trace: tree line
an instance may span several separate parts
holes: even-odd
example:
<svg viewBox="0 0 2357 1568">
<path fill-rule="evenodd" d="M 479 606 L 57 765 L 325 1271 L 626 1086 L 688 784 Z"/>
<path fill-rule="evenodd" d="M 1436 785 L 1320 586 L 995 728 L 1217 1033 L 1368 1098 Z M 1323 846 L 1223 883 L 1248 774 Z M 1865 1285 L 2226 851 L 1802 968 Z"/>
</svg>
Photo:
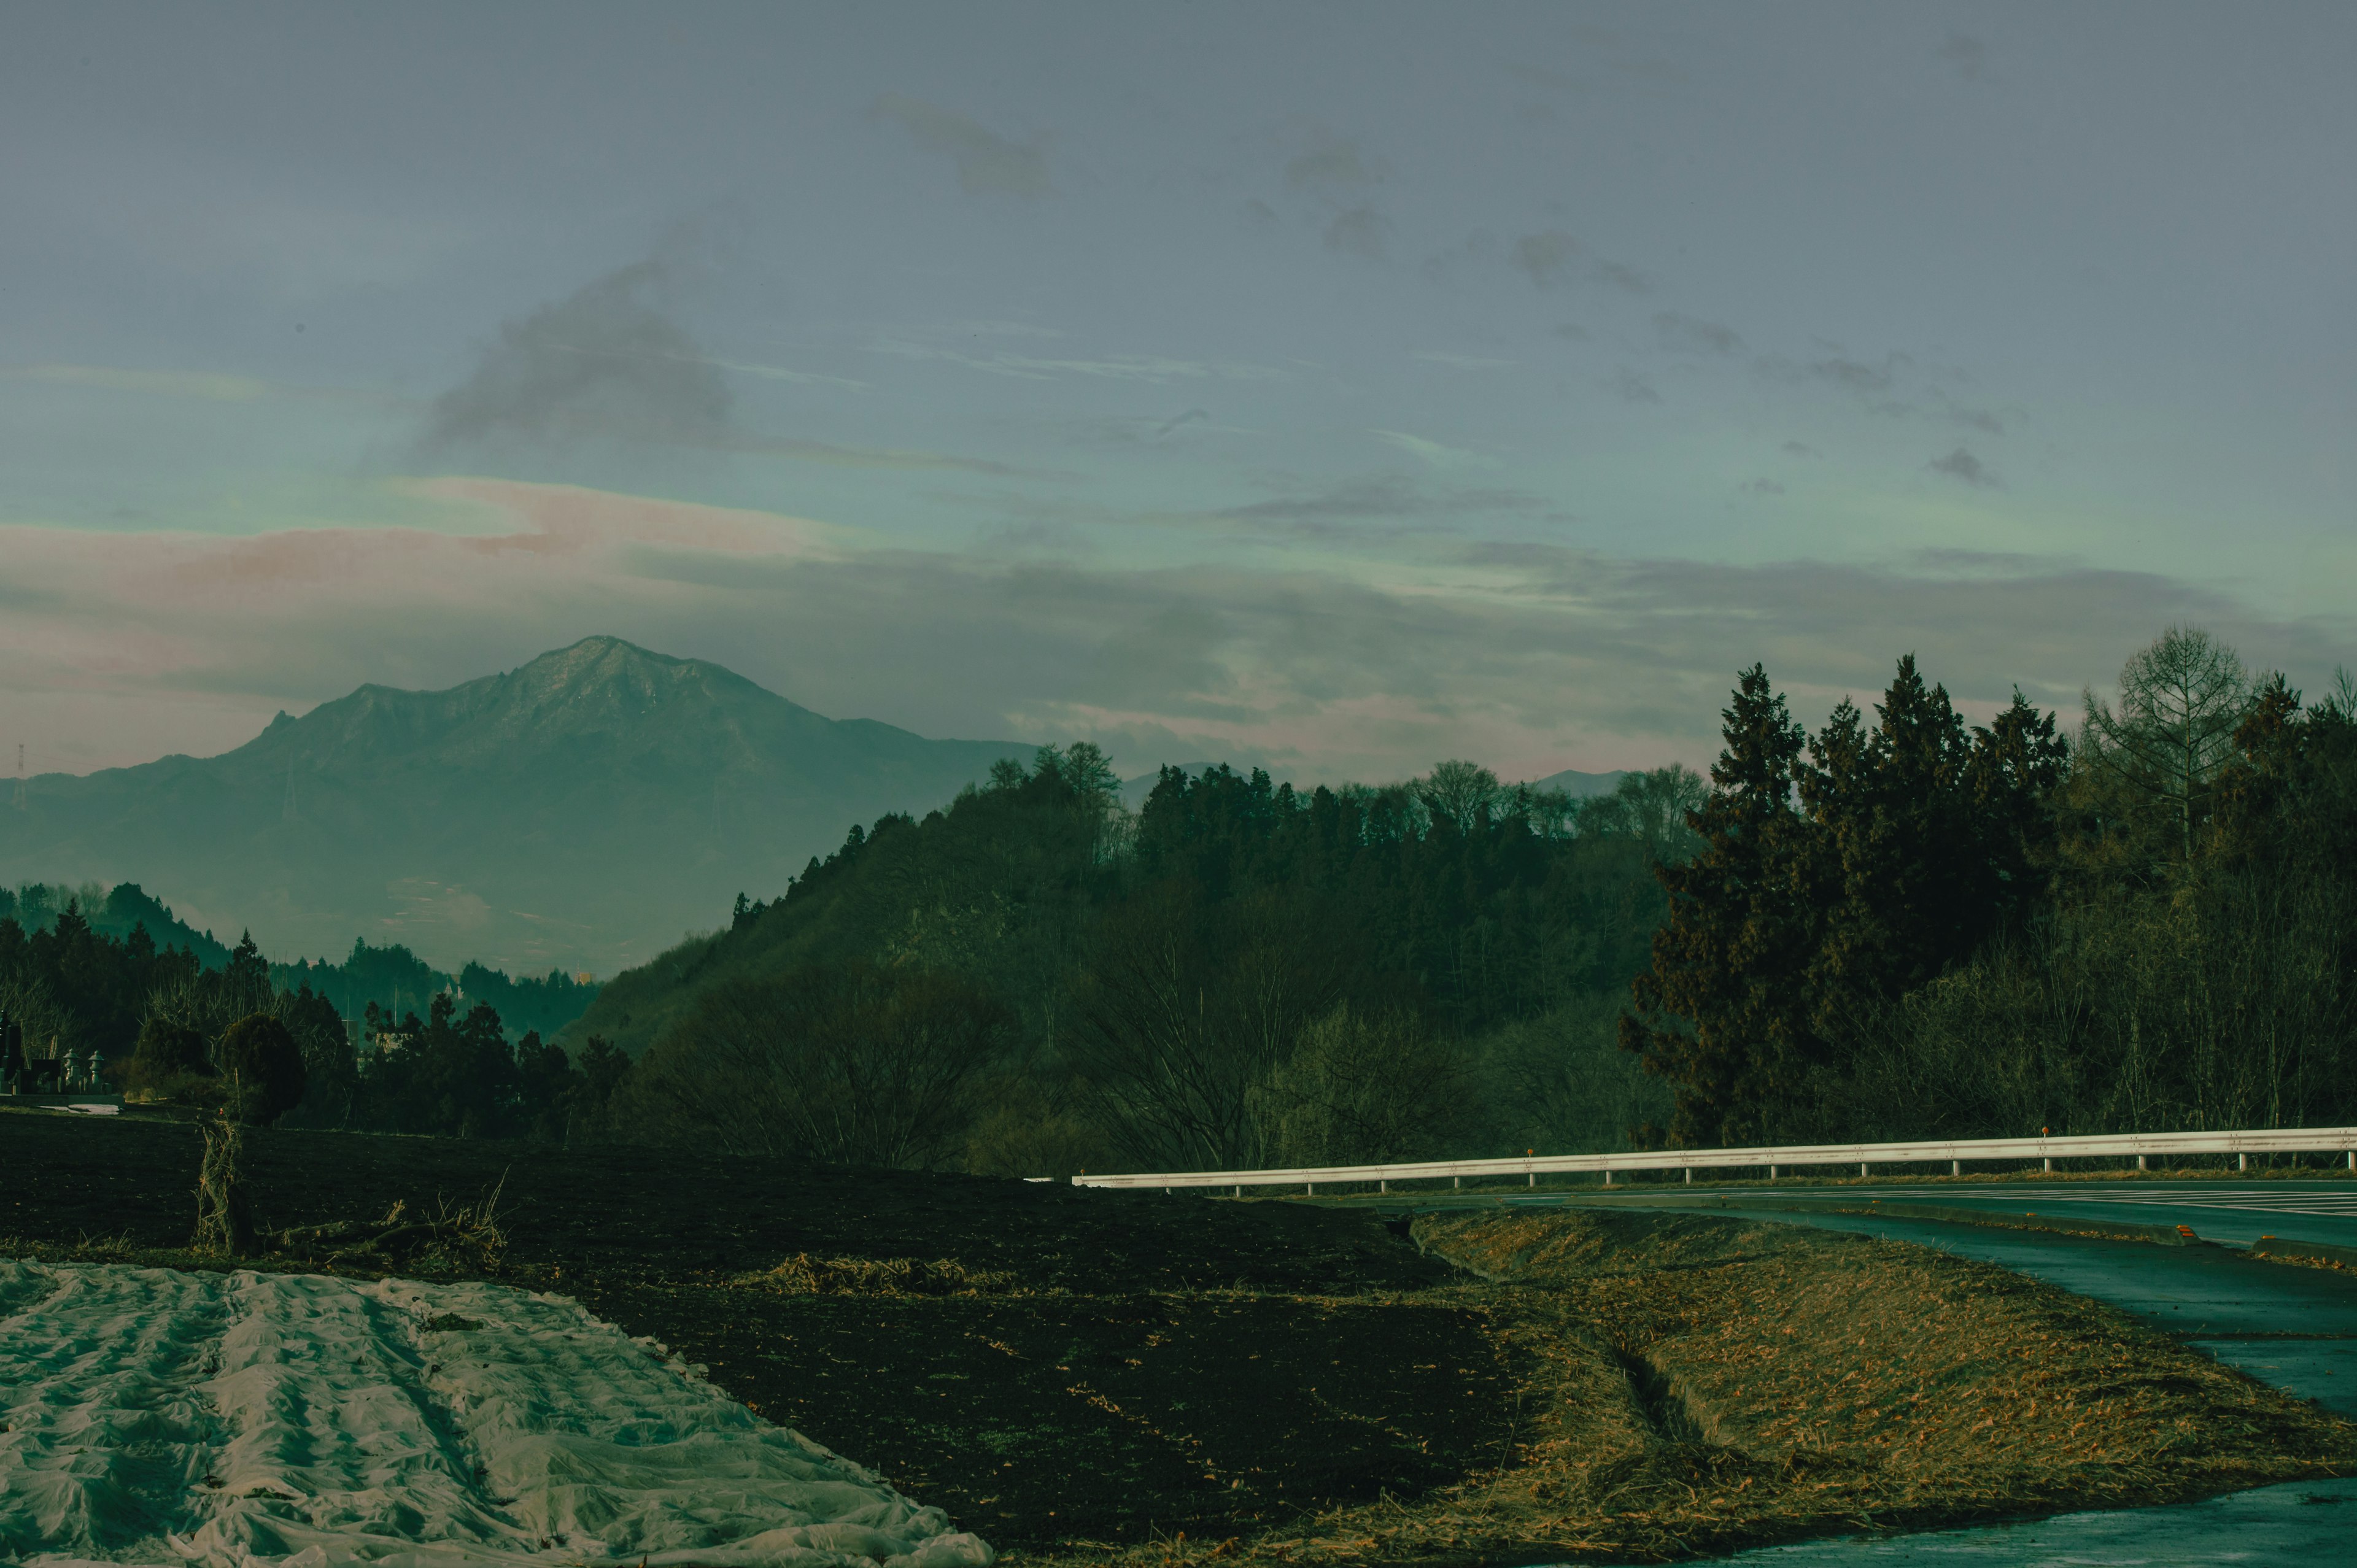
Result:
<svg viewBox="0 0 2357 1568">
<path fill-rule="evenodd" d="M 32 1057 L 96 1054 L 114 1084 L 133 1092 L 212 1105 L 230 1091 L 234 1061 L 263 1058 L 240 1048 L 239 1025 L 265 1019 L 300 1069 L 274 1079 L 267 1119 L 319 1126 L 506 1136 L 562 1137 L 569 1105 L 590 1080 L 542 1036 L 576 1017 L 597 988 L 560 973 L 521 981 L 473 963 L 453 980 L 399 946 L 376 948 L 357 940 L 346 961 L 269 962 L 248 933 L 231 949 L 189 929 L 135 884 L 71 889 L 36 884 L 0 893 L 0 1017 L 16 1023 Z M 405 1042 L 398 1049 L 374 1049 L 380 1032 Z M 176 940 L 159 945 L 150 924 Z"/>
<path fill-rule="evenodd" d="M 2350 979 L 2357 947 L 2357 699 L 2349 681 L 2311 704 L 2277 672 L 2250 673 L 2233 650 L 2198 629 L 2173 628 L 2126 661 L 2113 701 L 2086 693 L 2075 737 L 2018 695 L 1985 726 L 1968 725 L 1906 658 L 1870 719 L 1846 702 L 1813 737 L 1804 734 L 1760 666 L 1743 674 L 1727 709 L 1709 798 L 1691 816 L 1700 853 L 1661 872 L 1671 904 L 1621 1028 L 1623 1041 L 1675 1095 L 1673 1113 L 1638 1136 L 1684 1146 L 2346 1123 L 2357 1112 L 2357 1047 Z"/>
<path fill-rule="evenodd" d="M 1670 1101 L 1614 1041 L 1620 996 L 1666 907 L 1652 870 L 1689 854 L 1702 780 L 1678 767 L 1624 778 L 1615 794 L 1588 801 L 1504 783 L 1463 760 L 1398 786 L 1297 789 L 1260 771 L 1165 769 L 1138 811 L 1124 811 L 1104 757 L 1085 743 L 1006 764 L 941 812 L 879 819 L 767 903 L 740 898 L 730 926 L 613 981 L 576 1029 L 587 1051 L 638 1047 L 597 1105 L 599 1133 L 822 1159 L 1048 1176 L 1092 1166 L 1216 1166 L 1614 1144 Z"/>
</svg>

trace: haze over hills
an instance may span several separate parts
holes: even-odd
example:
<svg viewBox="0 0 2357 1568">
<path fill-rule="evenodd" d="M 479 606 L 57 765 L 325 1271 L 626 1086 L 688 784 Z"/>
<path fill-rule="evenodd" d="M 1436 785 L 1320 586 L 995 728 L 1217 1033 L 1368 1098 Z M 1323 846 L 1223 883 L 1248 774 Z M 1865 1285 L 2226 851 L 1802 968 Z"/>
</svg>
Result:
<svg viewBox="0 0 2357 1568">
<path fill-rule="evenodd" d="M 1002 757 L 1029 757 L 1034 747 L 1008 741 L 931 740 L 876 721 L 826 719 L 714 663 L 660 655 L 599 636 L 499 674 L 436 693 L 366 685 L 297 719 L 283 714 L 249 744 L 212 758 L 177 757 L 85 776 L 48 775 L 30 779 L 24 811 L 0 810 L 0 880 L 135 881 L 170 901 L 191 924 L 230 933 L 248 927 L 270 953 L 340 953 L 354 939 L 404 943 L 445 968 L 473 959 L 519 973 L 580 966 L 610 974 L 724 918 L 737 892 L 772 897 L 813 856 L 838 847 L 852 823 L 942 806 Z"/>
</svg>

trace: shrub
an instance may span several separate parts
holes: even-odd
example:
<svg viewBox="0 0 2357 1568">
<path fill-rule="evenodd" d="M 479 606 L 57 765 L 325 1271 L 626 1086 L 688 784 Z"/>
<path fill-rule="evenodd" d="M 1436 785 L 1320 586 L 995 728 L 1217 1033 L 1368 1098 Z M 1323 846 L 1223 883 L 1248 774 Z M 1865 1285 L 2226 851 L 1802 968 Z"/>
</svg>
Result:
<svg viewBox="0 0 2357 1568">
<path fill-rule="evenodd" d="M 139 1033 L 131 1063 L 130 1077 L 134 1087 L 156 1088 L 172 1079 L 188 1076 L 210 1076 L 214 1070 L 202 1033 L 188 1025 L 160 1015 L 148 1017 Z"/>
<path fill-rule="evenodd" d="M 301 1100 L 307 1079 L 300 1046 L 284 1024 L 268 1015 L 255 1013 L 231 1025 L 222 1036 L 220 1054 L 221 1071 L 233 1085 L 240 1116 L 245 1121 L 265 1125 L 275 1121 Z"/>
</svg>

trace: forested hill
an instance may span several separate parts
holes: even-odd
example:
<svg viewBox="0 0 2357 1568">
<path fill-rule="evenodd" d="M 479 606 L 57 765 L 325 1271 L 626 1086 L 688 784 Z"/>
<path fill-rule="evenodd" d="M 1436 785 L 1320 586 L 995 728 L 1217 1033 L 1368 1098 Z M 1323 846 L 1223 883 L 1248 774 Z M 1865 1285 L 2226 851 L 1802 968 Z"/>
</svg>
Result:
<svg viewBox="0 0 2357 1568">
<path fill-rule="evenodd" d="M 395 1015 L 429 1009 L 436 995 L 494 1008 L 507 1034 L 552 1034 L 579 1015 L 597 992 L 595 983 L 558 972 L 519 979 L 473 961 L 453 973 L 435 968 L 399 944 L 377 947 L 355 940 L 344 958 L 271 961 L 243 933 L 231 948 L 210 930 L 197 931 L 135 884 L 71 887 L 35 883 L 0 890 L 0 1013 L 16 1016 L 35 1037 L 118 1059 L 129 1053 L 139 1026 L 160 1007 L 170 1010 L 174 992 L 232 972 L 247 972 L 262 996 L 276 993 L 318 999 L 332 1019 L 361 1019 L 371 1005 Z"/>
<path fill-rule="evenodd" d="M 663 1135 L 667 1119 L 753 1148 L 828 1099 L 834 1090 L 787 1090 L 737 1061 L 784 1029 L 817 1042 L 844 1028 L 845 1070 L 880 1081 L 895 1061 L 942 1060 L 931 1032 L 1000 1018 L 960 1055 L 1013 1087 L 983 1097 L 1014 1133 L 1016 1152 L 976 1153 L 977 1168 L 1060 1168 L 1092 1147 L 1138 1160 L 1233 1161 L 1322 1145 L 1333 1130 L 1280 1129 L 1264 1079 L 1312 1026 L 1340 1030 L 1338 1051 L 1374 1050 L 1387 1071 L 1426 1074 L 1417 1115 L 1448 1120 L 1374 1136 L 1385 1147 L 1420 1147 L 1448 1133 L 1502 1148 L 1621 1140 L 1655 1100 L 1612 1042 L 1613 1020 L 1663 910 L 1652 866 L 1691 844 L 1682 820 L 1704 785 L 1683 768 L 1630 777 L 1614 795 L 1579 803 L 1454 762 L 1409 785 L 1298 791 L 1256 772 L 1168 770 L 1134 816 L 1092 746 L 996 768 L 989 783 L 921 820 L 888 815 L 804 871 L 775 903 L 740 901 L 731 928 L 616 977 L 564 1037 L 578 1059 L 613 1043 L 638 1058 L 633 1116 L 646 1135 Z M 921 1107 L 900 1122 L 894 1159 L 927 1163 Z M 1024 1140 L 1050 1126 L 1082 1129 L 1060 1154 Z M 961 1081 L 942 1128 L 973 1113 L 974 1085 Z M 827 1008 L 832 1022 L 788 1019 L 780 1009 Z M 875 1093 L 909 1107 L 917 1085 Z M 850 1141 L 839 1157 L 882 1159 Z"/>
<path fill-rule="evenodd" d="M 214 758 L 178 757 L 81 777 L 45 775 L 29 780 L 26 810 L 0 811 L 0 882 L 58 877 L 111 885 L 133 879 L 167 897 L 199 928 L 251 929 L 266 951 L 341 951 L 354 938 L 404 946 L 447 968 L 471 958 L 512 973 L 584 968 L 605 973 L 649 957 L 687 929 L 706 928 L 739 886 L 780 886 L 812 855 L 839 843 L 846 825 L 885 811 L 922 811 L 942 804 L 1001 757 L 1029 754 L 1011 743 L 930 740 L 876 722 L 828 720 L 710 662 L 665 657 L 610 638 L 594 638 L 507 672 L 436 693 L 367 686 L 296 719 L 283 714 L 251 743 Z"/>
</svg>

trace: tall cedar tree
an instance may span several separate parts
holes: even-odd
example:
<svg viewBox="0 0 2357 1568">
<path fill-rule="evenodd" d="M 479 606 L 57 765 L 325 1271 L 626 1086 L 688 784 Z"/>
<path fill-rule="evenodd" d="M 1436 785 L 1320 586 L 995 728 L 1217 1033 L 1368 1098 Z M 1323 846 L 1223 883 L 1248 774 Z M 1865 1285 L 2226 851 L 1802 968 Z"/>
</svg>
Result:
<svg viewBox="0 0 2357 1568">
<path fill-rule="evenodd" d="M 1967 731 L 1943 688 L 1925 685 L 1911 655 L 1902 659 L 1869 731 L 1855 705 L 1844 701 L 1802 757 L 1801 733 L 1758 667 L 1745 674 L 1727 717 L 1727 751 L 1712 772 L 1717 791 L 1690 820 L 1707 845 L 1694 862 L 1658 873 L 1673 898 L 1669 924 L 1656 936 L 1653 968 L 1633 984 L 1637 1005 L 1650 1015 L 1674 1015 L 1689 1030 L 1628 1019 L 1622 1042 L 1675 1086 L 1678 1110 L 1671 1139 L 1691 1145 L 1825 1136 L 1818 1108 L 1900 998 L 1964 961 L 2040 905 L 2055 854 L 2050 801 L 2068 761 L 2052 720 L 2016 696 L 1992 726 Z"/>
<path fill-rule="evenodd" d="M 1676 1109 L 1669 1140 L 1683 1146 L 1725 1146 L 1760 1140 L 1781 1102 L 1804 1079 L 1816 1050 L 1805 1007 L 1803 981 L 1813 948 L 1813 915 L 1796 874 L 1801 823 L 1792 808 L 1793 777 L 1805 737 L 1759 664 L 1744 673 L 1723 718 L 1726 748 L 1712 769 L 1713 793 L 1687 820 L 1704 845 L 1692 861 L 1656 868 L 1671 900 L 1667 921 L 1653 936 L 1652 967 L 1631 983 L 1640 1016 L 1623 1016 L 1620 1042 L 1674 1086 Z"/>
</svg>

